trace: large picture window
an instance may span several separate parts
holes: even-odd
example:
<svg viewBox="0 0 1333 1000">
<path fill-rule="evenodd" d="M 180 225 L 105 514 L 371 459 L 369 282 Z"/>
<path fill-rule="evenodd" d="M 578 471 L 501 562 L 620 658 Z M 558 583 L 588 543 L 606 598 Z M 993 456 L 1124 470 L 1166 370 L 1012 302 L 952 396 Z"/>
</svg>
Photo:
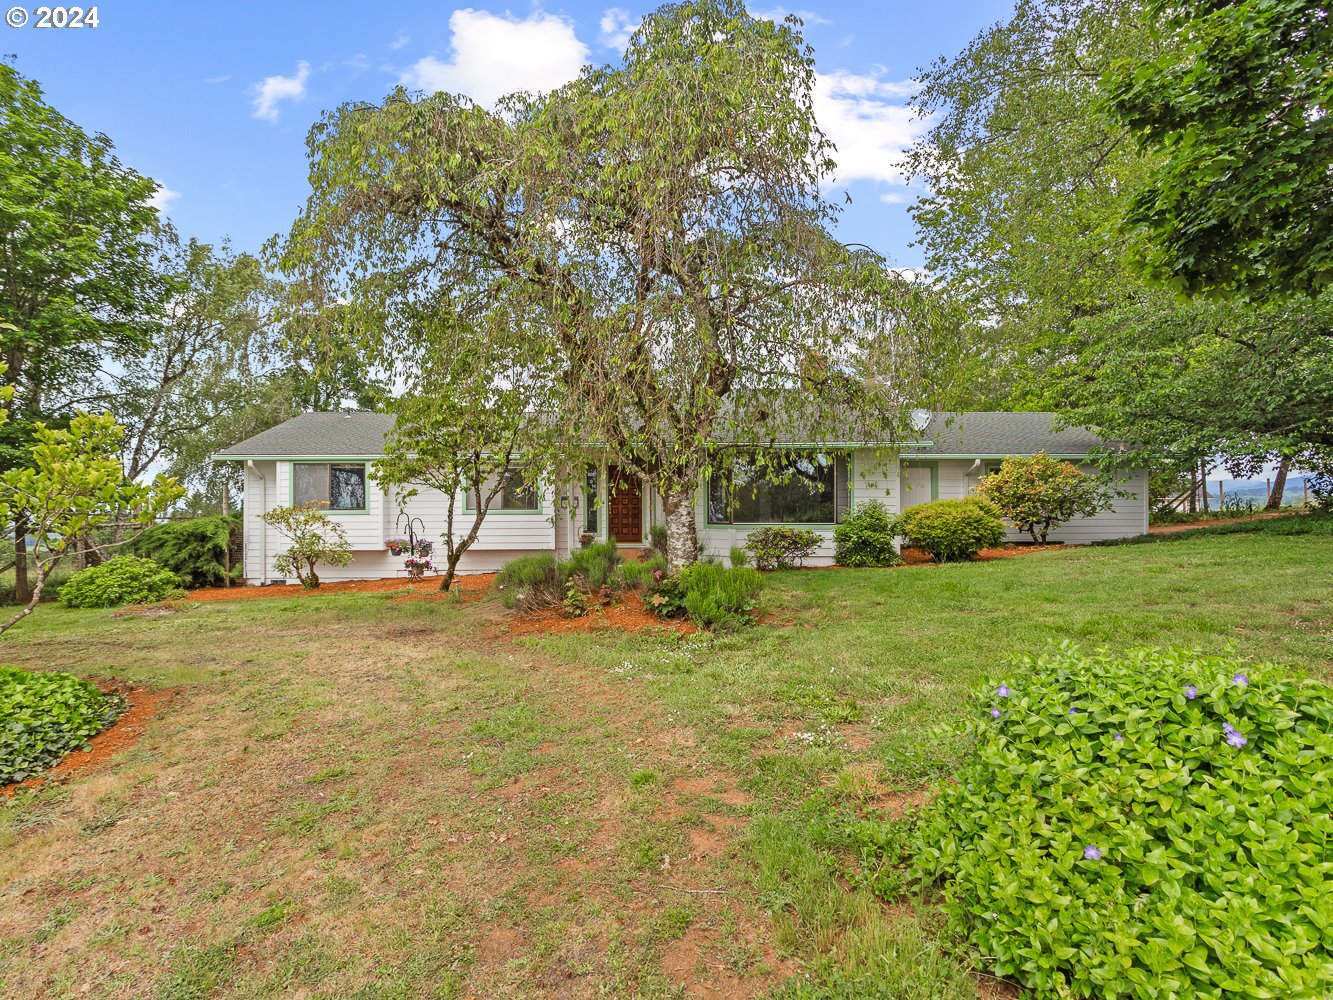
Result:
<svg viewBox="0 0 1333 1000">
<path fill-rule="evenodd" d="M 848 505 L 848 468 L 846 455 L 807 452 L 763 461 L 755 454 L 738 454 L 710 478 L 708 496 L 708 520 L 710 524 L 730 524 L 837 523 Z"/>
<path fill-rule="evenodd" d="M 523 481 L 524 469 L 511 466 L 504 475 L 504 483 L 489 507 L 489 511 L 540 512 L 540 497 L 536 485 Z M 475 511 L 474 492 L 470 489 L 465 492 L 464 507 L 465 511 Z"/>
<path fill-rule="evenodd" d="M 360 512 L 367 510 L 366 467 L 364 463 L 317 463 L 299 462 L 293 464 L 293 484 L 292 495 L 294 505 L 302 505 L 314 502 L 326 504 L 329 511 Z"/>
</svg>

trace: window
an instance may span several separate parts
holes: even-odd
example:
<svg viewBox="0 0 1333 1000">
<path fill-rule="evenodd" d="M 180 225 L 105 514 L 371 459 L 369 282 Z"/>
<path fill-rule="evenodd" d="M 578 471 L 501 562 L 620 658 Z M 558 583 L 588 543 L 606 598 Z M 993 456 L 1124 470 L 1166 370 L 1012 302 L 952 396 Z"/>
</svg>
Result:
<svg viewBox="0 0 1333 1000">
<path fill-rule="evenodd" d="M 504 484 L 491 503 L 489 511 L 540 512 L 540 498 L 536 485 L 523 482 L 523 468 L 510 467 L 504 475 Z M 470 489 L 465 492 L 464 507 L 465 511 L 475 511 L 475 494 Z"/>
<path fill-rule="evenodd" d="M 346 464 L 293 462 L 293 481 L 292 496 L 294 505 L 302 505 L 313 502 L 326 504 L 328 510 L 350 512 L 367 510 L 366 467 L 364 463 Z"/>
<path fill-rule="evenodd" d="M 983 478 L 999 471 L 1002 465 L 1002 461 L 983 461 L 981 468 L 981 477 Z"/>
<path fill-rule="evenodd" d="M 837 523 L 848 506 L 848 466 L 846 456 L 809 452 L 761 463 L 757 454 L 736 455 L 727 467 L 715 473 L 710 480 L 708 494 L 708 520 L 710 524 Z"/>
<path fill-rule="evenodd" d="M 589 465 L 586 469 L 584 491 L 585 516 L 584 531 L 590 534 L 598 535 L 599 527 L 599 514 L 598 503 L 600 479 L 598 466 Z"/>
</svg>

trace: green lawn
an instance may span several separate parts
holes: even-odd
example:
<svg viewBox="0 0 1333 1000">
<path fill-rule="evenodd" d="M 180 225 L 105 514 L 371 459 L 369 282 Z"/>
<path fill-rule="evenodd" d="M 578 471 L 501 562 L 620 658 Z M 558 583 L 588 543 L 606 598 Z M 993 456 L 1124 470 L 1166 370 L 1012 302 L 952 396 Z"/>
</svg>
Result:
<svg viewBox="0 0 1333 1000">
<path fill-rule="evenodd" d="M 951 998 L 999 995 L 936 935 L 937 916 L 928 898 L 881 902 L 847 832 L 849 818 L 891 814 L 932 778 L 952 769 L 962 748 L 941 728 L 965 711 L 967 690 L 1004 670 L 1007 656 L 1067 640 L 1089 647 L 1187 646 L 1292 664 L 1333 677 L 1333 537 L 1266 531 L 1051 553 L 986 563 L 877 571 L 797 572 L 771 576 L 761 627 L 719 638 L 614 632 L 516 640 L 501 637 L 498 600 L 459 604 L 352 595 L 202 605 L 183 614 L 151 618 L 45 607 L 3 640 L 5 661 L 180 690 L 142 740 L 108 767 L 0 807 L 0 994 L 93 997 L 764 996 Z"/>
</svg>

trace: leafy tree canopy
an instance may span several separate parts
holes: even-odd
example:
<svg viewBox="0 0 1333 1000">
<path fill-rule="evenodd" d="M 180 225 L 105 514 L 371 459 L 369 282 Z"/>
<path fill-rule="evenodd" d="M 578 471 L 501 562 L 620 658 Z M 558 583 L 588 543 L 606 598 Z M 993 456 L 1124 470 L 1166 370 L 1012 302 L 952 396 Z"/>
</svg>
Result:
<svg viewBox="0 0 1333 1000">
<path fill-rule="evenodd" d="M 1290 292 L 1316 292 L 1333 282 L 1333 79 L 1328 67 L 1333 48 L 1333 12 L 1324 0 L 1213 0 L 1204 4 L 1151 0 L 1149 13 L 1169 23 L 1168 46 L 1155 58 L 1118 61 L 1110 76 L 1109 96 L 1112 109 L 1159 160 L 1131 204 L 1129 219 L 1147 235 L 1141 258 L 1150 274 L 1190 293 L 1238 294 L 1259 298 Z"/>
</svg>

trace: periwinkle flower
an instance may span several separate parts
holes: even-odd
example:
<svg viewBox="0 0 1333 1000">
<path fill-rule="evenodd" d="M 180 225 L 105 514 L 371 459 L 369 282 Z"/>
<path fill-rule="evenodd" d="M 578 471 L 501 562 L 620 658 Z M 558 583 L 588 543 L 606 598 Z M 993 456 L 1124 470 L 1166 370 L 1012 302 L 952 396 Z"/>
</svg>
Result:
<svg viewBox="0 0 1333 1000">
<path fill-rule="evenodd" d="M 1187 699 L 1192 700 L 1196 698 L 1198 693 L 1198 688 L 1194 685 L 1189 685 L 1184 690 L 1184 694 Z"/>
<path fill-rule="evenodd" d="M 1248 742 L 1247 738 L 1245 737 L 1228 722 L 1224 722 L 1222 727 L 1226 742 L 1233 747 L 1238 748 L 1244 747 Z"/>
<path fill-rule="evenodd" d="M 1242 673 L 1236 673 L 1232 679 L 1233 683 L 1242 687 L 1249 687 L 1249 680 L 1247 675 Z"/>
<path fill-rule="evenodd" d="M 1072 716 L 1076 715 L 1079 711 L 1074 707 L 1070 707 L 1068 715 Z"/>
<path fill-rule="evenodd" d="M 1085 846 L 1083 850 L 1083 856 L 1085 860 L 1095 861 L 1102 859 L 1102 853 L 1096 845 L 1091 844 Z"/>
<path fill-rule="evenodd" d="M 1124 741 L 1123 735 L 1117 732 L 1113 734 L 1113 741 L 1120 742 Z"/>
<path fill-rule="evenodd" d="M 1002 714 L 1001 710 L 997 707 L 993 707 L 990 711 L 991 716 L 996 719 L 1000 718 Z"/>
<path fill-rule="evenodd" d="M 1009 686 L 1002 684 L 997 689 L 997 696 L 1001 698 L 1008 698 L 1011 692 Z"/>
</svg>

